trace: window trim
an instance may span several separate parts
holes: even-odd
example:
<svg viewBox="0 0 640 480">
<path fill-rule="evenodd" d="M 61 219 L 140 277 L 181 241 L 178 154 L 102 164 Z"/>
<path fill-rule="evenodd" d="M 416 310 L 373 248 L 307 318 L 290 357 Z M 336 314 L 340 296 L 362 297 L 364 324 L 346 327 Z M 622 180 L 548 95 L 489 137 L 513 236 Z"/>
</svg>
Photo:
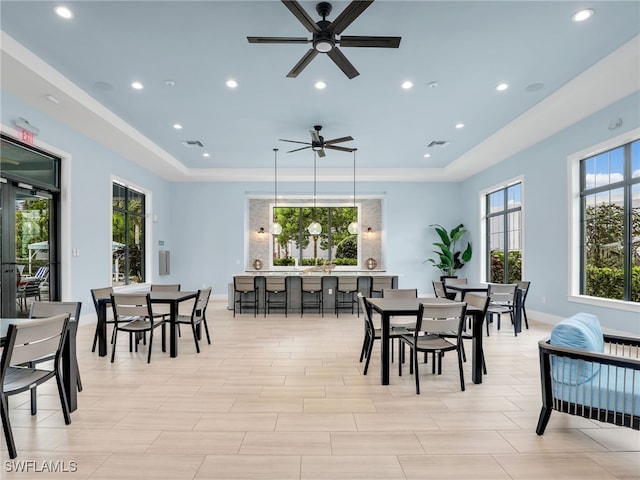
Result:
<svg viewBox="0 0 640 480">
<path fill-rule="evenodd" d="M 121 289 L 133 288 L 151 283 L 153 273 L 152 250 L 153 243 L 152 236 L 153 231 L 151 218 L 152 206 L 152 192 L 141 186 L 117 176 L 111 174 L 109 185 L 109 196 L 110 200 L 109 205 L 109 221 L 108 266 L 110 284 L 113 285 L 112 258 L 113 224 L 113 184 L 118 183 L 145 195 L 145 212 L 144 216 L 145 234 L 145 239 L 144 243 L 145 253 L 144 257 L 145 261 L 145 281 L 139 284 L 130 284 L 119 286 L 114 286 L 114 288 Z"/>
<path fill-rule="evenodd" d="M 567 298 L 569 302 L 584 304 L 627 311 L 640 311 L 640 306 L 635 302 L 613 299 L 608 299 L 580 294 L 581 242 L 581 230 L 580 219 L 581 211 L 580 162 L 585 159 L 616 148 L 640 139 L 640 128 L 635 128 L 630 131 L 608 139 L 604 141 L 571 154 L 567 155 L 568 207 L 568 246 L 567 282 L 568 293 Z"/>
<path fill-rule="evenodd" d="M 525 211 L 525 179 L 524 175 L 518 175 L 507 180 L 493 185 L 479 191 L 480 218 L 480 239 L 481 247 L 480 258 L 481 272 L 480 276 L 481 282 L 487 282 L 489 269 L 487 263 L 488 259 L 487 254 L 487 196 L 492 193 L 498 190 L 505 189 L 516 184 L 520 183 L 521 187 L 521 197 L 522 233 L 522 251 L 526 252 Z M 521 278 L 526 279 L 526 255 L 523 254 L 521 258 Z"/>
</svg>

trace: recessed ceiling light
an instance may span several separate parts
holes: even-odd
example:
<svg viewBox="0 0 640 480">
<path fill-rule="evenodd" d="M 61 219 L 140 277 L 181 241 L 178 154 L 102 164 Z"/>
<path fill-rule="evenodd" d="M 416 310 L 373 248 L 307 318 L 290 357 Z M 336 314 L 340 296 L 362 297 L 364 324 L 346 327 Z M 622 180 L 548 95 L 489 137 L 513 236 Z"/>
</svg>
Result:
<svg viewBox="0 0 640 480">
<path fill-rule="evenodd" d="M 205 152 L 205 153 L 202 154 L 203 157 L 210 157 L 210 154 Z"/>
<path fill-rule="evenodd" d="M 236 81 L 232 79 L 228 79 L 226 83 L 227 87 L 232 88 L 236 88 L 238 85 L 237 81 Z"/>
<path fill-rule="evenodd" d="M 183 128 L 181 124 L 177 123 L 176 122 L 173 126 L 174 129 L 179 130 Z"/>
<path fill-rule="evenodd" d="M 411 89 L 413 87 L 413 83 L 410 81 L 406 81 L 402 83 L 401 86 L 404 89 Z"/>
<path fill-rule="evenodd" d="M 165 80 L 165 85 L 171 87 L 175 86 L 176 84 L 176 82 L 172 80 Z"/>
<path fill-rule="evenodd" d="M 577 12 L 571 17 L 574 22 L 581 22 L 588 19 L 589 18 L 594 14 L 594 10 L 592 9 L 584 9 Z"/>
<path fill-rule="evenodd" d="M 428 85 L 430 88 L 437 88 L 438 86 L 438 82 L 434 81 L 431 82 L 429 82 Z"/>
<path fill-rule="evenodd" d="M 62 18 L 67 19 L 71 19 L 75 17 L 75 16 L 74 12 L 69 9 L 68 7 L 64 6 L 57 6 L 53 8 L 56 14 Z"/>
<path fill-rule="evenodd" d="M 424 158 L 428 158 L 432 155 L 428 153 L 427 153 L 423 155 Z"/>
<path fill-rule="evenodd" d="M 464 124 L 462 123 L 457 123 L 455 126 L 456 129 L 460 129 L 464 128 Z"/>
<path fill-rule="evenodd" d="M 326 88 L 327 86 L 327 84 L 323 81 L 317 81 L 314 85 L 316 89 L 317 89 L 321 90 Z"/>
<path fill-rule="evenodd" d="M 143 84 L 141 82 L 135 81 L 131 83 L 131 87 L 137 90 L 140 90 L 144 88 Z"/>
<path fill-rule="evenodd" d="M 48 101 L 49 101 L 55 104 L 59 104 L 59 100 L 54 96 L 50 94 L 45 95 L 45 97 Z"/>
<path fill-rule="evenodd" d="M 94 83 L 94 87 L 99 90 L 104 91 L 111 91 L 114 89 L 113 85 L 107 82 L 99 81 Z"/>
<path fill-rule="evenodd" d="M 510 86 L 506 83 L 501 83 L 497 85 L 495 89 L 498 91 L 504 91 L 508 89 L 509 87 Z"/>
<path fill-rule="evenodd" d="M 544 84 L 542 83 L 534 83 L 529 85 L 524 89 L 528 92 L 534 92 L 540 90 L 544 88 Z"/>
</svg>

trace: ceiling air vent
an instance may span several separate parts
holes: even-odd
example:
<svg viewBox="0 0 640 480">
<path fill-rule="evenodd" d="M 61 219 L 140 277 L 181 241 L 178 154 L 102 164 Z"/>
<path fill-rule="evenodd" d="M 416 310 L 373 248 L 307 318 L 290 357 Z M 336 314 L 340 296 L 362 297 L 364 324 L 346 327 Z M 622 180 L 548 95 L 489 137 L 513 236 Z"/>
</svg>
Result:
<svg viewBox="0 0 640 480">
<path fill-rule="evenodd" d="M 180 142 L 187 148 L 200 148 L 204 147 L 203 143 L 197 140 L 189 140 L 185 141 Z"/>
<path fill-rule="evenodd" d="M 435 140 L 428 144 L 428 148 L 439 147 L 441 148 L 446 146 L 450 143 L 449 141 L 439 140 Z"/>
</svg>

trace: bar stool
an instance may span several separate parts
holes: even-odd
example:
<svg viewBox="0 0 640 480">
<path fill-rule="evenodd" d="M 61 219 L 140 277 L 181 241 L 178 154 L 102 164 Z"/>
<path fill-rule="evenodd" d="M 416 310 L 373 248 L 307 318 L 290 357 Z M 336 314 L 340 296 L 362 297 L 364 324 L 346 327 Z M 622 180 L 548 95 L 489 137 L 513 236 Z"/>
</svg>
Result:
<svg viewBox="0 0 640 480">
<path fill-rule="evenodd" d="M 338 281 L 336 291 L 335 312 L 337 317 L 339 314 L 339 308 L 351 308 L 352 315 L 354 311 L 354 304 L 357 308 L 358 316 L 359 318 L 359 307 L 357 295 L 358 291 L 358 281 L 357 277 L 343 276 L 338 276 Z"/>
<path fill-rule="evenodd" d="M 303 316 L 305 308 L 317 308 L 319 313 L 323 314 L 323 286 L 322 277 L 316 276 L 302 276 L 301 297 L 301 316 Z"/>
<path fill-rule="evenodd" d="M 372 276 L 371 293 L 370 297 L 382 297 L 384 289 L 393 289 L 393 277 L 389 276 Z"/>
<path fill-rule="evenodd" d="M 284 309 L 285 317 L 287 317 L 288 306 L 286 276 L 265 276 L 265 294 L 264 317 L 269 313 L 271 307 Z"/>
<path fill-rule="evenodd" d="M 256 283 L 256 277 L 252 276 L 239 276 L 234 276 L 234 306 L 233 315 L 235 318 L 236 310 L 236 305 L 238 305 L 240 314 L 242 314 L 242 308 L 254 308 L 254 318 L 259 308 L 259 303 L 258 287 Z"/>
</svg>

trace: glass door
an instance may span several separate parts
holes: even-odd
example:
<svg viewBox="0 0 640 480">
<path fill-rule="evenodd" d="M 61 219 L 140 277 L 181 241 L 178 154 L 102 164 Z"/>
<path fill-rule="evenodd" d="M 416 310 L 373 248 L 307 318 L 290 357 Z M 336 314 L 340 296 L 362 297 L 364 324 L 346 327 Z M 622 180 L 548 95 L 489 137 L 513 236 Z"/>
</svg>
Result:
<svg viewBox="0 0 640 480">
<path fill-rule="evenodd" d="M 26 188 L 29 185 L 13 184 L 9 182 L 0 184 L 0 212 L 2 237 L 1 248 L 2 274 L 1 317 L 28 317 L 31 303 L 37 300 L 49 300 L 50 296 L 52 265 L 50 253 L 51 211 L 52 198 L 50 194 Z"/>
</svg>

